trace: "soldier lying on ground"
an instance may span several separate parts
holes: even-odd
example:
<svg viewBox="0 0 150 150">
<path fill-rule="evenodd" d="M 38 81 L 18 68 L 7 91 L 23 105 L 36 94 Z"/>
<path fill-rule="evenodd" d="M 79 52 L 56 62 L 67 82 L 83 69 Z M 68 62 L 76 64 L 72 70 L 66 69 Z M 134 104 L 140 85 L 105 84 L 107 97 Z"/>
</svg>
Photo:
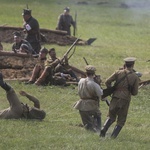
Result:
<svg viewBox="0 0 150 150">
<path fill-rule="evenodd" d="M 36 81 L 41 75 L 43 71 L 45 66 L 45 62 L 47 58 L 46 57 L 48 53 L 48 50 L 46 48 L 42 48 L 39 53 L 38 62 L 35 66 L 32 72 L 31 78 L 30 78 L 28 82 L 24 83 L 27 84 L 34 84 Z"/>
<path fill-rule="evenodd" d="M 69 74 L 71 77 L 76 79 L 76 77 L 74 73 L 68 66 L 68 61 L 66 56 L 65 61 L 66 62 L 61 62 L 61 60 L 56 57 L 56 53 L 54 48 L 51 48 L 49 51 L 49 57 L 50 55 L 49 59 L 47 59 L 45 63 L 45 67 L 41 75 L 37 80 L 35 83 L 37 85 L 44 85 L 49 83 L 51 84 L 55 84 L 55 80 L 57 75 L 56 74 L 56 73 L 60 73 L 60 75 Z M 62 76 L 61 80 L 63 80 L 64 79 L 62 75 L 61 78 Z M 59 82 L 58 84 L 60 85 Z"/>
<path fill-rule="evenodd" d="M 16 53 L 23 53 L 32 54 L 36 54 L 36 53 L 33 49 L 29 42 L 23 39 L 22 40 L 21 33 L 19 32 L 15 32 L 13 33 L 14 35 L 14 42 L 12 46 L 12 51 L 14 51 Z"/>
<path fill-rule="evenodd" d="M 22 118 L 29 119 L 37 119 L 41 120 L 45 118 L 46 114 L 43 110 L 40 109 L 40 104 L 39 100 L 34 97 L 23 91 L 20 91 L 20 95 L 25 96 L 31 101 L 34 103 L 34 107 L 30 107 L 26 104 L 23 104 L 19 99 L 13 88 L 5 82 L 3 81 L 3 77 L 1 73 L 0 74 L 0 86 L 6 91 L 7 99 L 10 105 L 8 108 L 0 111 L 0 119 L 18 119 Z"/>
</svg>

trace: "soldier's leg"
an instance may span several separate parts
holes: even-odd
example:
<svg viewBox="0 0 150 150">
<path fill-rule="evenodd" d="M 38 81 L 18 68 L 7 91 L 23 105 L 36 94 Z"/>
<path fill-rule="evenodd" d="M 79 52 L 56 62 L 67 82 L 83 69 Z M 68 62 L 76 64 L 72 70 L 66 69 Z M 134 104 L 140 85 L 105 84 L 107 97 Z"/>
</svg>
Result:
<svg viewBox="0 0 150 150">
<path fill-rule="evenodd" d="M 21 103 L 17 96 L 15 92 L 11 87 L 11 86 L 7 84 L 7 83 L 3 81 L 3 77 L 1 73 L 0 74 L 0 85 L 7 93 L 7 99 L 10 105 L 10 111 L 15 112 L 16 112 L 16 116 L 20 115 L 18 116 L 20 116 L 21 113 L 22 115 L 22 110 Z"/>
<path fill-rule="evenodd" d="M 102 127 L 100 135 L 101 137 L 105 137 L 107 131 L 112 124 L 114 122 L 115 122 L 118 109 L 116 106 L 117 106 L 117 102 L 116 104 L 117 99 L 113 98 L 110 103 L 109 109 L 109 113 L 108 118 L 105 122 L 103 127 Z"/>
<path fill-rule="evenodd" d="M 93 128 L 93 118 L 91 114 L 91 112 L 85 111 L 79 111 L 83 124 L 86 130 L 89 130 L 95 132 L 97 131 Z"/>
<path fill-rule="evenodd" d="M 111 138 L 116 138 L 121 130 L 123 128 L 121 126 L 117 125 L 116 125 L 111 135 Z"/>
<path fill-rule="evenodd" d="M 121 106 L 123 107 L 119 109 L 117 113 L 118 118 L 117 119 L 117 124 L 114 129 L 112 133 L 111 138 L 116 138 L 120 132 L 126 121 L 127 117 L 128 110 L 130 102 L 128 100 L 125 105 Z"/>
<path fill-rule="evenodd" d="M 45 84 L 45 82 L 48 76 L 51 69 L 50 67 L 46 67 L 43 71 L 42 73 L 35 83 L 37 85 L 41 85 Z"/>
<path fill-rule="evenodd" d="M 32 74 L 28 82 L 24 83 L 27 84 L 33 84 L 36 80 L 40 72 L 41 68 L 39 65 L 36 65 L 33 70 L 32 73 Z"/>
<path fill-rule="evenodd" d="M 7 93 L 11 88 L 11 86 L 7 84 L 7 83 L 3 81 L 3 76 L 0 72 L 0 85 Z"/>
</svg>

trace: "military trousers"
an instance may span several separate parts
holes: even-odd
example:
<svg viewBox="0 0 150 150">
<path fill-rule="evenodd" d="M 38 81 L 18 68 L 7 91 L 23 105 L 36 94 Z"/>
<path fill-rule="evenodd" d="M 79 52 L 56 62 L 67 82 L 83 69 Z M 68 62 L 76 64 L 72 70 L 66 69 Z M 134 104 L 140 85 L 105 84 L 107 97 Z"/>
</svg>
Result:
<svg viewBox="0 0 150 150">
<path fill-rule="evenodd" d="M 117 125 L 122 126 L 120 127 L 124 126 L 124 125 L 126 121 L 129 107 L 130 103 L 130 100 L 122 99 L 114 97 L 113 97 L 110 103 L 109 110 L 109 117 L 113 122 L 116 121 L 117 118 Z"/>
</svg>

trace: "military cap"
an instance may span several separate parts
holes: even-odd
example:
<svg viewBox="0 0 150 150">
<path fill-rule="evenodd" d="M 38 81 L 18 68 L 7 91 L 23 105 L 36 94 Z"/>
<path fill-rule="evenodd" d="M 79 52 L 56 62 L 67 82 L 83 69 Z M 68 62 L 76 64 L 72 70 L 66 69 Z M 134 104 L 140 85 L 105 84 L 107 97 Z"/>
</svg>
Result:
<svg viewBox="0 0 150 150">
<path fill-rule="evenodd" d="M 135 57 L 128 57 L 124 59 L 125 63 L 129 63 L 132 64 L 133 62 L 133 65 L 136 59 Z"/>
<path fill-rule="evenodd" d="M 25 15 L 31 15 L 31 10 L 29 9 L 23 9 L 23 14 L 22 12 L 23 17 Z"/>
<path fill-rule="evenodd" d="M 91 65 L 87 65 L 85 68 L 86 72 L 93 73 L 95 73 L 96 69 L 95 67 Z"/>
<path fill-rule="evenodd" d="M 71 8 L 67 7 L 63 9 L 65 10 L 63 11 L 69 12 L 71 10 L 69 9 Z"/>
<path fill-rule="evenodd" d="M 51 53 L 51 51 L 55 51 L 55 48 L 51 48 L 51 50 L 50 48 L 48 52 Z"/>
<path fill-rule="evenodd" d="M 22 34 L 18 31 L 14 32 L 13 31 L 13 35 L 17 37 L 20 37 L 21 35 Z"/>
<path fill-rule="evenodd" d="M 44 46 L 40 51 L 40 53 L 46 53 L 47 55 L 48 51 Z"/>
</svg>

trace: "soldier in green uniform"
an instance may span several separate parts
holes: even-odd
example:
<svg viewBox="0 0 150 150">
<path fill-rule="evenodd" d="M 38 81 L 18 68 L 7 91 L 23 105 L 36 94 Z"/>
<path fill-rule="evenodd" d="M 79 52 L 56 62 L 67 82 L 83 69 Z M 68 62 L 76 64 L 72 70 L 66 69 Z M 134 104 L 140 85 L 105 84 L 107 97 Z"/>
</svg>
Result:
<svg viewBox="0 0 150 150">
<path fill-rule="evenodd" d="M 24 9 L 22 14 L 24 21 L 23 28 L 24 26 L 24 31 L 26 34 L 26 38 L 25 38 L 31 45 L 36 53 L 38 54 L 41 48 L 40 39 L 40 37 L 39 24 L 37 20 L 31 16 L 31 10 L 27 9 Z"/>
<path fill-rule="evenodd" d="M 6 91 L 7 99 L 9 103 L 10 107 L 9 107 L 6 109 L 0 111 L 0 119 L 36 119 L 40 120 L 44 119 L 46 115 L 45 111 L 41 110 L 40 107 L 40 103 L 38 99 L 33 96 L 29 94 L 24 91 L 20 91 L 20 95 L 27 97 L 27 98 L 35 104 L 33 105 L 35 106 L 31 107 L 26 104 L 23 104 L 19 99 L 14 89 L 9 85 L 5 82 L 3 81 L 3 77 L 1 73 L 0 74 L 0 86 Z"/>
<path fill-rule="evenodd" d="M 71 35 L 71 33 L 70 29 L 71 25 L 75 28 L 76 26 L 75 22 L 70 14 L 70 9 L 71 8 L 67 7 L 64 9 L 64 13 L 59 16 L 57 25 L 56 29 L 58 30 L 62 30 L 67 31 L 67 34 L 70 35 Z"/>
<path fill-rule="evenodd" d="M 75 103 L 74 108 L 79 110 L 80 115 L 85 129 L 96 132 L 97 131 L 96 128 L 100 130 L 101 126 L 101 113 L 99 109 L 99 101 L 101 98 L 102 93 L 103 95 L 103 91 L 99 85 L 94 81 L 95 73 L 96 70 L 94 66 L 89 65 L 85 67 L 87 76 L 86 78 L 81 78 L 78 84 L 78 92 L 80 99 L 80 100 Z M 97 123 L 98 127 L 95 126 L 95 118 L 97 119 Z"/>
<path fill-rule="evenodd" d="M 104 124 L 103 128 L 102 126 L 100 137 L 105 137 L 105 135 L 108 129 L 111 125 L 111 124 L 115 122 L 117 117 L 117 123 L 111 135 L 112 138 L 116 138 L 124 125 L 126 121 L 127 117 L 128 110 L 130 103 L 131 99 L 131 95 L 133 95 L 133 96 L 138 94 L 139 79 L 133 69 L 134 65 L 136 59 L 133 57 L 129 57 L 124 59 L 125 63 L 125 68 L 120 70 L 118 70 L 111 75 L 106 81 L 105 83 L 107 87 L 111 87 L 112 82 L 117 82 L 122 78 L 125 76 L 127 76 L 117 84 L 116 90 L 113 93 L 109 108 L 109 111 L 108 118 Z"/>
</svg>

